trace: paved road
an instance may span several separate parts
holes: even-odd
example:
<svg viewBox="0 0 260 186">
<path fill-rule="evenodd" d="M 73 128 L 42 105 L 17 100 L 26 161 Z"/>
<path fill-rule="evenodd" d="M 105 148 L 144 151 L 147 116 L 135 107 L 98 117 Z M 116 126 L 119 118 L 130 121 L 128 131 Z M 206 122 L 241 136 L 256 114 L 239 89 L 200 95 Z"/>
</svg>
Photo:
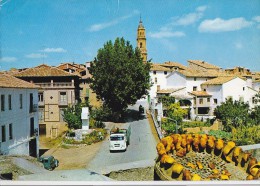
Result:
<svg viewBox="0 0 260 186">
<path fill-rule="evenodd" d="M 110 167 L 110 170 L 115 169 L 112 171 L 128 169 L 132 164 L 132 168 L 140 166 L 141 167 L 148 165 L 148 162 L 152 162 L 156 157 L 156 142 L 152 134 L 152 132 L 146 116 L 140 119 L 135 119 L 134 115 L 135 116 L 138 112 L 138 108 L 140 104 L 146 107 L 146 101 L 138 101 L 136 105 L 128 107 L 129 114 L 127 120 L 129 124 L 130 122 L 131 128 L 131 137 L 130 144 L 128 147 L 126 152 L 119 152 L 109 153 L 109 143 L 108 138 L 104 141 L 98 153 L 95 157 L 86 167 L 88 169 L 96 172 L 103 173 L 105 168 Z"/>
</svg>

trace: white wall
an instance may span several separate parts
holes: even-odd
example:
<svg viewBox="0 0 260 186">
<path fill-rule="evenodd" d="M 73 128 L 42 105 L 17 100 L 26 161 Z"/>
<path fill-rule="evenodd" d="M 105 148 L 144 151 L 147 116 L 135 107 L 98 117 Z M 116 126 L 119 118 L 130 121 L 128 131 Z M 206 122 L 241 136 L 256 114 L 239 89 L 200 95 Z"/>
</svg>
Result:
<svg viewBox="0 0 260 186">
<path fill-rule="evenodd" d="M 0 111 L 0 136 L 1 152 L 8 154 L 18 154 L 29 155 L 29 143 L 28 139 L 30 136 L 30 118 L 34 117 L 34 128 L 38 130 L 38 111 L 36 112 L 29 113 L 30 93 L 33 93 L 33 104 L 38 105 L 38 89 L 24 89 L 4 88 L 0 88 L 0 95 L 5 95 L 5 111 Z M 2 126 L 5 125 L 6 141 L 2 143 Z M 9 126 L 12 122 L 13 134 L 13 139 L 9 140 Z M 11 95 L 12 99 L 12 110 L 9 110 L 8 95 Z M 20 110 L 20 94 L 24 95 L 23 96 L 23 106 Z M 38 136 L 37 138 L 37 145 L 38 143 Z M 0 106 L 1 104 L 1 98 L 0 100 Z M 38 153 L 38 146 L 37 151 Z"/>
<path fill-rule="evenodd" d="M 196 86 L 197 86 L 197 91 L 201 91 L 204 89 L 201 89 L 201 84 L 207 81 L 208 80 L 210 79 L 208 78 L 202 78 L 196 77 L 196 81 L 194 77 L 188 77 L 187 80 L 187 91 L 189 92 L 193 91 L 193 87 Z"/>
<path fill-rule="evenodd" d="M 166 77 L 169 73 L 168 71 L 166 75 L 165 76 L 164 71 L 156 71 L 156 74 L 153 73 L 153 71 L 150 71 L 149 75 L 150 74 L 151 81 L 153 84 L 149 91 L 150 97 L 151 98 L 152 98 L 156 97 L 157 87 L 157 85 L 160 85 L 160 89 L 165 89 L 166 87 Z M 157 82 L 155 85 L 155 78 L 157 78 Z"/>
<path fill-rule="evenodd" d="M 254 108 L 255 106 L 260 104 L 260 103 L 255 104 L 254 102 L 253 104 L 253 97 L 255 97 L 255 95 L 259 92 L 249 87 L 246 87 L 245 94 L 244 98 L 245 96 L 245 102 L 247 102 L 249 104 L 250 108 Z"/>
<path fill-rule="evenodd" d="M 232 96 L 232 99 L 235 100 L 239 100 L 240 97 L 244 97 L 245 100 L 246 81 L 243 80 L 239 78 L 236 78 L 232 80 L 223 84 L 222 86 L 223 90 L 223 102 L 226 101 L 224 100 L 230 96 Z"/>
<path fill-rule="evenodd" d="M 168 74 L 166 81 L 167 81 L 167 88 L 179 88 L 186 87 L 187 85 L 187 81 L 185 76 L 180 73 L 176 71 L 172 72 L 169 76 Z"/>
<path fill-rule="evenodd" d="M 213 111 L 216 107 L 216 106 L 221 104 L 222 101 L 223 103 L 223 98 L 222 85 L 202 85 L 202 89 L 206 89 L 207 93 L 210 95 L 212 95 L 210 104 Z M 214 99 L 217 99 L 217 104 L 214 104 Z"/>
<path fill-rule="evenodd" d="M 255 91 L 260 91 L 260 82 L 253 82 L 253 89 L 257 90 Z"/>
</svg>

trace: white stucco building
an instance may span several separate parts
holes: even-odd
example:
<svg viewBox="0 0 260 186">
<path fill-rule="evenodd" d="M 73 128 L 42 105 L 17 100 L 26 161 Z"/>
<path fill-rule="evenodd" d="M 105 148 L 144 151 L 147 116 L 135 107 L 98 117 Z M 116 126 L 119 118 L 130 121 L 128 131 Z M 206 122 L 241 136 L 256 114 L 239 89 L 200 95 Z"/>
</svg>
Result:
<svg viewBox="0 0 260 186">
<path fill-rule="evenodd" d="M 0 73 L 0 154 L 24 155 L 28 155 L 36 157 L 39 155 L 39 148 L 38 125 L 38 87 L 33 84 L 3 73 Z"/>
<path fill-rule="evenodd" d="M 150 90 L 150 95 L 151 99 L 155 99 L 160 96 L 167 95 L 175 97 L 176 101 L 181 101 L 182 105 L 181 106 L 189 110 L 189 119 L 201 118 L 205 119 L 214 117 L 214 109 L 223 102 L 230 98 L 248 103 L 251 109 L 255 106 L 254 97 L 258 92 L 257 88 L 259 88 L 257 82 L 252 80 L 252 76 L 249 72 L 241 74 L 229 73 L 216 66 L 203 61 L 195 60 L 188 60 L 189 67 L 187 67 L 175 62 L 166 62 L 163 64 L 153 64 L 150 72 L 151 80 L 154 84 Z"/>
</svg>

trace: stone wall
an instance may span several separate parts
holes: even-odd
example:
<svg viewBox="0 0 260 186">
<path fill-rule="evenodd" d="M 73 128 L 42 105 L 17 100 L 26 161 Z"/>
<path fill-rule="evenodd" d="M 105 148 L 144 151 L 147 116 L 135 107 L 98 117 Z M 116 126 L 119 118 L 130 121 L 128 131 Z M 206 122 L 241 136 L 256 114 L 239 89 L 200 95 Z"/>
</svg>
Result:
<svg viewBox="0 0 260 186">
<path fill-rule="evenodd" d="M 184 128 L 184 130 L 187 130 L 187 133 L 197 133 L 201 131 L 205 131 L 203 132 L 207 133 L 211 130 L 219 130 L 220 124 L 220 122 L 216 120 L 210 127 L 200 127 L 188 128 Z"/>
</svg>

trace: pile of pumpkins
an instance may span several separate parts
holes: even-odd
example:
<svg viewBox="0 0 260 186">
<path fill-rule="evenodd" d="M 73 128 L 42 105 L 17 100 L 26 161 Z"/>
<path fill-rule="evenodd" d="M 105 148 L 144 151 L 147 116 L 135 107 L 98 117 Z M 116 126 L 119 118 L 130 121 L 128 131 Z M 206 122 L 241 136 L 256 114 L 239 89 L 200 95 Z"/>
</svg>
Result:
<svg viewBox="0 0 260 186">
<path fill-rule="evenodd" d="M 172 135 L 162 138 L 156 147 L 158 155 L 157 163 L 159 163 L 160 167 L 167 170 L 167 175 L 170 175 L 178 180 L 190 180 L 195 181 L 216 179 L 217 178 L 221 180 L 229 180 L 231 175 L 227 170 L 219 171 L 215 168 L 214 163 L 209 162 L 209 166 L 212 171 L 212 175 L 206 179 L 202 179 L 200 175 L 196 174 L 193 174 L 180 163 L 175 160 L 170 154 L 174 154 L 179 157 L 183 157 L 191 151 L 198 152 L 205 152 L 209 153 L 213 156 L 218 156 L 228 163 L 232 163 L 236 166 L 238 166 L 245 170 L 249 174 L 245 179 L 250 180 L 259 179 L 260 173 L 260 162 L 257 162 L 256 158 L 252 157 L 250 153 L 245 152 L 232 141 L 225 142 L 223 139 L 217 139 L 213 136 L 210 136 L 206 134 L 172 134 Z M 189 162 L 186 166 L 194 169 L 197 167 L 202 170 L 203 166 L 199 160 L 195 165 Z"/>
</svg>

